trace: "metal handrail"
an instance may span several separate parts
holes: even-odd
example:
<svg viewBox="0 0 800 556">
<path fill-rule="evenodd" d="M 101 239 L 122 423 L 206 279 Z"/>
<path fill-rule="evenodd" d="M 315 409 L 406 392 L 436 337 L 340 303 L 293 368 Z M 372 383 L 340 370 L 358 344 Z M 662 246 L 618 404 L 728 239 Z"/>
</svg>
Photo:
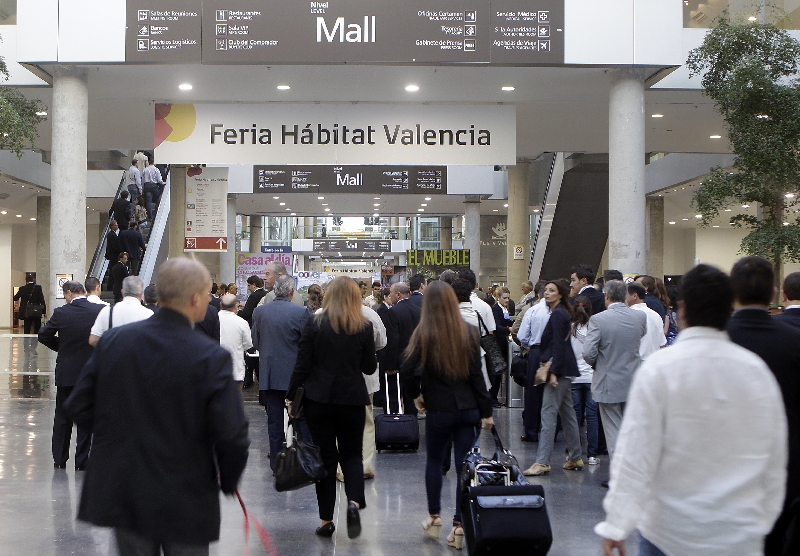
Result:
<svg viewBox="0 0 800 556">
<path fill-rule="evenodd" d="M 550 168 L 547 185 L 546 185 L 542 200 L 538 221 L 531 248 L 529 261 L 528 276 L 531 272 L 535 253 L 537 246 L 548 196 L 552 183 L 553 173 L 555 168 L 557 157 L 557 153 L 553 153 L 553 157 Z"/>
<path fill-rule="evenodd" d="M 115 219 L 111 214 L 109 210 L 109 217 L 105 225 L 96 249 L 88 269 L 87 276 L 95 276 L 96 266 L 105 244 L 107 234 L 110 229 L 110 222 Z M 123 170 L 122 176 L 117 190 L 113 198 L 117 200 L 124 186 L 127 171 Z"/>
</svg>

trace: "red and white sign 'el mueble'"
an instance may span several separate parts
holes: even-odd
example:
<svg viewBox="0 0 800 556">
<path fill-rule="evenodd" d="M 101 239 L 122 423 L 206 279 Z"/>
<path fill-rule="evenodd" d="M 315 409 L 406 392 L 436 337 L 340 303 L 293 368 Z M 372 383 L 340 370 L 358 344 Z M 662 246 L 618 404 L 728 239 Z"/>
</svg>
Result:
<svg viewBox="0 0 800 556">
<path fill-rule="evenodd" d="M 184 251 L 228 251 L 227 197 L 228 189 L 228 168 L 188 167 L 187 171 L 186 184 L 185 225 L 184 232 L 185 236 Z"/>
</svg>

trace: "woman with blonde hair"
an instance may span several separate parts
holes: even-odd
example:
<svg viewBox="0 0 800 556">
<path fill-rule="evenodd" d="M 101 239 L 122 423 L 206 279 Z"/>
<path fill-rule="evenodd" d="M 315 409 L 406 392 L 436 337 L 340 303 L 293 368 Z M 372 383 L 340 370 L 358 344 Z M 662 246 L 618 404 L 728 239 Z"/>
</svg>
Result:
<svg viewBox="0 0 800 556">
<path fill-rule="evenodd" d="M 400 371 L 407 383 L 412 385 L 412 397 L 422 394 L 427 412 L 425 423 L 427 456 L 425 478 L 429 516 L 423 523 L 423 529 L 430 535 L 438 538 L 443 524 L 440 515 L 441 505 L 442 470 L 449 453 L 449 440 L 453 441 L 456 470 L 456 477 L 460 477 L 464 460 L 483 418 L 483 427 L 489 429 L 493 426 L 492 407 L 481 369 L 480 343 L 477 330 L 462 319 L 455 291 L 448 283 L 435 281 L 426 287 L 422 307 L 421 319 L 411 338 L 406 353 L 406 360 Z M 461 489 L 456 480 L 456 503 L 452 529 L 447 539 L 447 545 L 462 549 L 464 535 L 461 520 Z"/>
<path fill-rule="evenodd" d="M 356 282 L 347 277 L 339 277 L 332 281 L 325 292 L 320 313 L 309 319 L 300 341 L 298 356 L 287 394 L 287 403 L 293 400 L 299 386 L 305 389 L 304 412 L 314 442 L 320 449 L 327 477 L 315 485 L 321 525 L 316 531 L 318 536 L 331 537 L 336 529 L 333 520 L 336 497 L 336 474 L 337 462 L 341 464 L 348 503 L 346 515 L 348 538 L 360 536 L 361 528 L 359 510 L 365 508 L 362 451 L 365 408 L 370 400 L 362 374 L 372 375 L 376 369 L 375 345 L 372 326 L 362 313 L 360 289 Z"/>
<path fill-rule="evenodd" d="M 316 311 L 322 307 L 324 297 L 324 293 L 322 287 L 318 284 L 312 284 L 308 289 L 308 295 L 307 308 L 309 312 L 313 315 Z"/>
</svg>

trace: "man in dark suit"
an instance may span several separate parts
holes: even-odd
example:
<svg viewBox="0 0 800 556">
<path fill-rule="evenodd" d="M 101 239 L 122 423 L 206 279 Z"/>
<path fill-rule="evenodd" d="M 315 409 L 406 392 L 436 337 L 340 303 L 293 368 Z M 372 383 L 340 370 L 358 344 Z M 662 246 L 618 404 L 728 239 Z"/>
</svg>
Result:
<svg viewBox="0 0 800 556">
<path fill-rule="evenodd" d="M 731 280 L 735 296 L 734 313 L 728 323 L 727 330 L 731 340 L 761 357 L 776 377 L 781 389 L 788 421 L 789 445 L 788 475 L 784 508 L 765 544 L 765 556 L 800 554 L 800 535 L 796 523 L 792 526 L 791 505 L 800 504 L 800 476 L 796 471 L 800 466 L 800 349 L 800 330 L 771 317 L 767 309 L 776 293 L 773 283 L 774 276 L 772 264 L 759 257 L 744 257 L 736 263 L 731 272 Z"/>
<path fill-rule="evenodd" d="M 146 247 L 142 234 L 138 230 L 138 225 L 134 223 L 130 228 L 122 230 L 118 236 L 121 251 L 125 251 L 129 254 L 130 262 L 131 275 L 138 275 L 142 258 Z"/>
<path fill-rule="evenodd" d="M 94 435 L 92 461 L 84 479 L 78 518 L 96 525 L 114 528 L 120 555 L 161 554 L 208 554 L 208 544 L 219 539 L 220 523 L 219 491 L 232 496 L 246 463 L 250 441 L 241 396 L 233 378 L 231 355 L 217 343 L 192 330 L 193 324 L 205 318 L 210 275 L 203 265 L 185 258 L 171 258 L 160 266 L 157 277 L 159 309 L 151 318 L 109 330 L 102 337 L 65 406 L 68 413 L 81 426 L 91 428 Z"/>
<path fill-rule="evenodd" d="M 149 309 L 155 313 L 158 309 L 158 300 L 156 286 L 151 284 L 144 289 L 144 306 Z"/>
<path fill-rule="evenodd" d="M 219 312 L 213 305 L 209 303 L 206 308 L 205 316 L 202 320 L 196 323 L 195 330 L 203 334 L 219 343 L 220 339 L 220 329 Z M 207 295 L 205 299 L 209 299 Z"/>
<path fill-rule="evenodd" d="M 18 318 L 23 319 L 23 330 L 25 334 L 38 333 L 40 329 L 42 316 L 34 316 L 28 317 L 26 314 L 28 303 L 37 304 L 44 306 L 42 314 L 46 314 L 46 304 L 41 286 L 36 284 L 36 280 L 35 273 L 30 272 L 26 274 L 26 284 L 18 289 L 17 293 L 14 295 L 13 300 L 18 303 Z"/>
<path fill-rule="evenodd" d="M 783 287 L 784 312 L 774 317 L 784 323 L 800 328 L 800 272 L 795 272 L 785 276 Z"/>
<path fill-rule="evenodd" d="M 55 413 L 53 428 L 52 451 L 55 467 L 63 469 L 68 461 L 73 422 L 64 412 L 64 403 L 72 392 L 81 370 L 92 354 L 93 350 L 88 341 L 91 328 L 104 305 L 93 303 L 87 300 L 85 287 L 77 281 L 66 281 L 62 287 L 66 304 L 55 309 L 51 318 L 39 332 L 38 341 L 58 353 L 55 371 L 55 382 L 57 387 Z M 91 444 L 91 433 L 89 429 L 79 424 L 77 431 L 75 466 L 76 470 L 85 470 Z"/>
<path fill-rule="evenodd" d="M 252 318 L 254 310 L 266 293 L 264 289 L 264 282 L 260 277 L 253 275 L 247 278 L 247 287 L 249 294 L 244 307 L 238 312 L 238 316 L 244 319 L 252 326 Z"/>
<path fill-rule="evenodd" d="M 592 306 L 592 314 L 598 314 L 606 309 L 604 294 L 593 286 L 595 279 L 595 274 L 591 267 L 585 264 L 581 264 L 571 268 L 570 285 L 570 302 L 573 302 L 578 295 L 582 295 L 588 298 Z"/>
<path fill-rule="evenodd" d="M 412 276 L 409 282 L 410 295 L 408 298 L 409 301 L 421 309 L 422 308 L 423 296 L 426 285 L 426 278 L 419 274 Z"/>
<path fill-rule="evenodd" d="M 110 223 L 110 229 L 106 236 L 106 242 L 105 259 L 109 261 L 109 266 L 115 264 L 117 261 L 121 250 L 118 235 L 119 226 L 116 220 L 112 220 Z"/>
<path fill-rule="evenodd" d="M 124 190 L 120 193 L 120 197 L 113 201 L 111 210 L 111 214 L 118 223 L 121 230 L 127 229 L 129 227 L 129 223 L 132 218 L 132 211 L 131 204 L 128 199 L 129 195 L 128 191 Z"/>
<path fill-rule="evenodd" d="M 295 295 L 294 280 L 291 276 L 283 275 L 275 279 L 274 290 L 276 295 L 273 302 L 257 307 L 253 313 L 251 330 L 253 345 L 258 349 L 260 357 L 259 388 L 266 409 L 270 452 L 270 465 L 274 471 L 277 456 L 285 439 L 283 419 L 286 395 L 297 357 L 300 339 L 309 317 L 308 309 L 291 303 L 291 298 Z"/>
<path fill-rule="evenodd" d="M 404 360 L 403 353 L 409 343 L 412 334 L 419 322 L 422 310 L 409 299 L 410 293 L 408 284 L 399 282 L 392 285 L 390 291 L 392 306 L 388 313 L 388 317 L 386 325 L 387 331 L 387 345 L 381 356 L 381 362 L 386 368 L 387 381 L 391 380 L 389 376 L 396 375 Z M 413 398 L 405 393 L 409 390 L 400 382 L 404 408 L 403 413 L 416 416 L 418 412 L 413 402 Z M 386 400 L 387 407 L 391 407 L 390 400 Z"/>
<path fill-rule="evenodd" d="M 122 290 L 122 282 L 130 274 L 127 266 L 128 256 L 128 252 L 121 252 L 118 257 L 118 261 L 110 270 L 112 289 L 115 302 L 119 302 L 123 299 Z"/>
</svg>

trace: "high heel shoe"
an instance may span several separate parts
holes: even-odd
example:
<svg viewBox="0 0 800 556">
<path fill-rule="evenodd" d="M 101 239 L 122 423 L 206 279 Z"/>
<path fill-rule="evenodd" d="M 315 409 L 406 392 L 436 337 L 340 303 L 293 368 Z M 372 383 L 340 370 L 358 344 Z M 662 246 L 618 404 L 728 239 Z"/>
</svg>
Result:
<svg viewBox="0 0 800 556">
<path fill-rule="evenodd" d="M 317 528 L 315 532 L 317 536 L 326 537 L 330 537 L 334 534 L 335 530 L 335 526 L 333 522 L 329 522 Z"/>
<path fill-rule="evenodd" d="M 463 548 L 464 538 L 464 532 L 462 526 L 454 526 L 451 531 L 447 538 L 447 542 L 448 546 L 456 548 L 457 550 L 461 550 Z"/>
<path fill-rule="evenodd" d="M 431 515 L 422 522 L 422 527 L 426 534 L 430 537 L 436 539 L 440 537 L 442 526 L 442 522 L 440 517 Z"/>
</svg>

